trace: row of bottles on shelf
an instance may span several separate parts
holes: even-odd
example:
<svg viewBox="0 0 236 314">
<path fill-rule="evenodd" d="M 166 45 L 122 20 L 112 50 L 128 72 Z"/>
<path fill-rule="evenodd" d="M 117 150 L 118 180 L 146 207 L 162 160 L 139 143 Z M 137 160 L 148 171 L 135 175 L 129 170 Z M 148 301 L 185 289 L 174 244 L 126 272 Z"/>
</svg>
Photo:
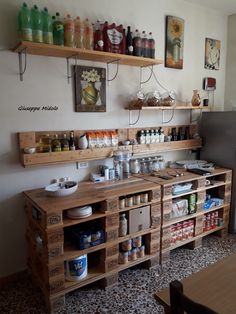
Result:
<svg viewBox="0 0 236 314">
<path fill-rule="evenodd" d="M 151 58 L 155 58 L 155 41 L 150 31 L 148 36 L 144 30 L 141 35 L 137 28 L 133 34 L 131 31 L 131 27 L 129 26 L 125 29 L 121 23 L 118 27 L 115 23 L 109 24 L 106 20 L 103 24 L 98 20 L 94 25 L 87 17 L 83 22 L 78 15 L 74 20 L 68 13 L 64 19 L 61 19 L 59 11 L 52 17 L 48 12 L 46 7 L 41 12 L 36 4 L 30 11 L 26 3 L 23 3 L 18 14 L 18 29 L 21 40 L 72 47 L 77 47 L 77 48 L 110 52 Z"/>
<path fill-rule="evenodd" d="M 36 145 L 36 150 L 38 153 L 55 152 L 66 151 L 70 151 L 68 150 L 74 151 L 76 148 L 74 137 L 74 132 L 72 131 L 70 132 L 70 136 L 68 139 L 66 133 L 64 133 L 62 138 L 58 138 L 58 134 L 55 134 L 53 138 L 49 135 L 51 134 L 47 134 L 44 136 L 39 138 L 39 140 Z"/>
<path fill-rule="evenodd" d="M 171 141 L 186 140 L 190 139 L 189 127 L 188 126 L 186 127 L 178 127 L 180 128 L 173 127 L 169 129 L 168 134 L 165 135 L 162 127 L 157 128 L 159 129 L 142 130 L 138 131 L 137 134 L 137 139 L 140 144 L 150 144 L 167 142 Z"/>
</svg>

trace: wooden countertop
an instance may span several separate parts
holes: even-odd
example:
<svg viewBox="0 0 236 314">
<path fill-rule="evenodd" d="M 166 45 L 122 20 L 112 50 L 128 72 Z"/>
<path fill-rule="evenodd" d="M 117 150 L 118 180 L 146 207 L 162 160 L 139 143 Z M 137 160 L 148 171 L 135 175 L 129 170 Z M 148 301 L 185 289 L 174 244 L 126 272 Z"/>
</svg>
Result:
<svg viewBox="0 0 236 314">
<path fill-rule="evenodd" d="M 194 301 L 209 307 L 210 308 L 220 314 L 235 314 L 236 312 L 236 253 L 235 253 L 217 262 L 194 274 L 183 280 L 182 279 L 184 294 Z M 167 310 L 170 308 L 169 287 L 159 292 L 155 293 L 155 297 L 161 305 L 162 304 Z"/>
<path fill-rule="evenodd" d="M 31 200 L 34 204 L 42 210 L 48 213 L 53 212 L 59 212 L 68 209 L 86 205 L 103 201 L 104 200 L 135 193 L 153 189 L 159 186 L 155 183 L 150 182 L 141 178 L 131 177 L 131 178 L 119 181 L 99 183 L 87 182 L 79 182 L 78 186 L 78 190 L 74 193 L 68 196 L 62 197 L 55 197 L 47 196 L 44 188 L 29 190 L 23 192 L 25 196 Z"/>
</svg>

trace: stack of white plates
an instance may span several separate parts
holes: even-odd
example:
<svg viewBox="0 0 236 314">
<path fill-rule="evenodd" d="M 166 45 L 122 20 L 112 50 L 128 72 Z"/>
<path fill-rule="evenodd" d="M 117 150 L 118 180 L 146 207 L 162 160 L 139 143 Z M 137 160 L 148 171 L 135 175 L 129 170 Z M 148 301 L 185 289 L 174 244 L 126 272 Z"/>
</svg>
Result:
<svg viewBox="0 0 236 314">
<path fill-rule="evenodd" d="M 90 217 L 88 216 L 92 215 L 92 207 L 90 206 L 83 206 L 85 207 L 80 207 L 67 210 L 67 216 L 71 219 L 76 219 Z"/>
</svg>

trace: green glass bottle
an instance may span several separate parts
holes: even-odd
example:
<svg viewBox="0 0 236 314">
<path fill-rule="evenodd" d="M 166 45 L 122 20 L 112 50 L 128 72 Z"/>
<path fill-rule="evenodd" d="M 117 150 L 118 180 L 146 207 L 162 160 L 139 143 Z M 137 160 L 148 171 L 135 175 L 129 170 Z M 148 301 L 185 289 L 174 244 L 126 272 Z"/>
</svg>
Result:
<svg viewBox="0 0 236 314">
<path fill-rule="evenodd" d="M 33 41 L 36 42 L 42 43 L 43 42 L 43 38 L 42 17 L 41 13 L 38 9 L 37 4 L 36 6 L 35 4 L 31 10 L 32 28 L 33 37 Z"/>
<path fill-rule="evenodd" d="M 32 31 L 31 18 L 31 14 L 29 9 L 26 3 L 23 3 L 23 4 L 18 14 L 18 28 L 20 39 L 23 41 L 32 41 Z"/>
<path fill-rule="evenodd" d="M 61 143 L 59 139 L 58 138 L 58 134 L 55 134 L 54 139 L 52 141 L 52 151 L 55 152 L 60 152 L 61 150 Z"/>
<path fill-rule="evenodd" d="M 43 42 L 47 44 L 53 44 L 53 40 L 52 23 L 52 19 L 48 12 L 48 8 L 47 10 L 46 6 L 42 12 L 42 16 L 43 32 Z"/>
<path fill-rule="evenodd" d="M 65 133 L 64 132 L 63 137 L 61 140 L 61 150 L 64 151 L 69 151 L 69 140 L 67 138 L 67 134 Z"/>
<path fill-rule="evenodd" d="M 53 17 L 53 42 L 55 45 L 59 45 L 64 46 L 64 25 L 61 20 L 60 17 L 60 15 L 57 11 L 56 16 L 57 17 Z"/>
</svg>

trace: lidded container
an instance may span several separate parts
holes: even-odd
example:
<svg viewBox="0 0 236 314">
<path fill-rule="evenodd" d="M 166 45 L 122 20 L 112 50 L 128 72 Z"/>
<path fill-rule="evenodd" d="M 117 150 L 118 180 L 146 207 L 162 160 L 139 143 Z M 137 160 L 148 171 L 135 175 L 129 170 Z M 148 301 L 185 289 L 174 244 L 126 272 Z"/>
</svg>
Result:
<svg viewBox="0 0 236 314">
<path fill-rule="evenodd" d="M 115 178 L 118 180 L 129 178 L 130 174 L 130 167 L 129 163 L 130 159 L 130 152 L 125 150 L 124 151 L 120 150 L 116 150 L 118 151 L 114 151 L 113 158 L 114 167 L 115 171 Z"/>
<path fill-rule="evenodd" d="M 134 159 L 130 160 L 130 169 L 131 173 L 138 174 L 140 171 L 140 161 L 137 159 Z"/>
<path fill-rule="evenodd" d="M 152 92 L 147 94 L 146 99 L 146 105 L 149 106 L 160 106 L 161 95 L 159 91 L 156 90 Z"/>
</svg>

